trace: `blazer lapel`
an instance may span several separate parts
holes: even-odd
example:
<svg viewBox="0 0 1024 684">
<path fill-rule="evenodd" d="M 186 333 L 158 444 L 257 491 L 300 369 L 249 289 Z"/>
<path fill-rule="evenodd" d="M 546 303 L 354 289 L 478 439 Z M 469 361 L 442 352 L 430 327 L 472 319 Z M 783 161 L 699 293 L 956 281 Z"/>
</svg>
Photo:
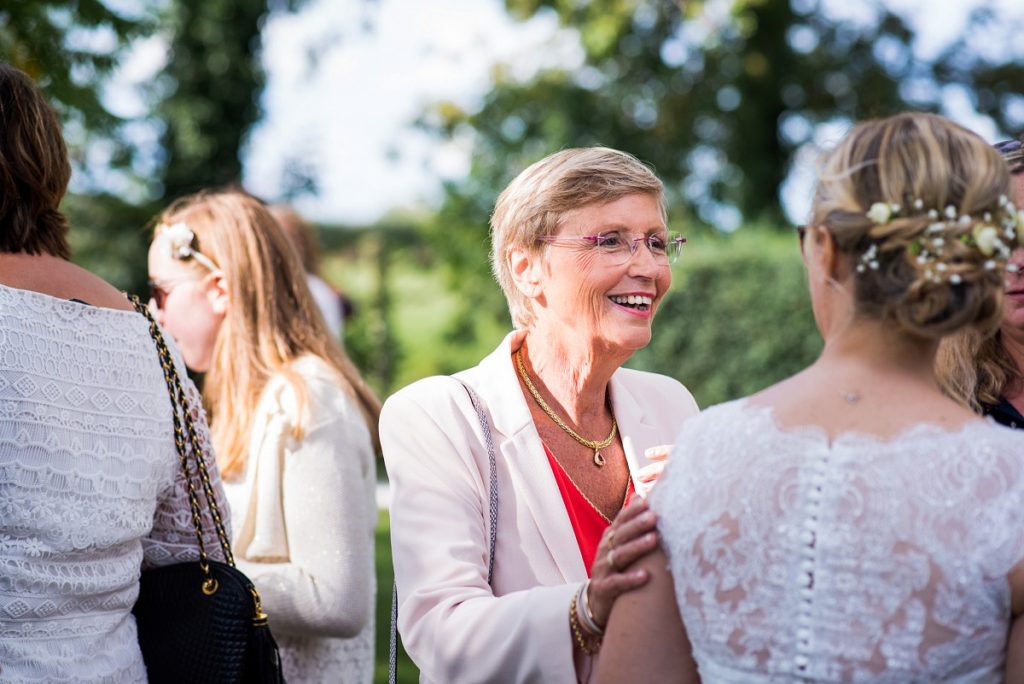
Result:
<svg viewBox="0 0 1024 684">
<path fill-rule="evenodd" d="M 570 520 L 546 455 L 519 384 L 511 359 L 512 350 L 520 346 L 525 333 L 521 330 L 509 334 L 495 352 L 488 356 L 474 370 L 473 377 L 468 377 L 486 405 L 494 430 L 496 457 L 499 463 L 499 492 L 502 496 L 514 491 L 531 515 L 536 530 L 561 574 L 560 581 L 569 582 L 586 579 L 587 575 Z M 510 481 L 501 483 L 501 463 L 505 464 Z"/>
<path fill-rule="evenodd" d="M 635 476 L 634 467 L 643 467 L 651 462 L 643 454 L 647 448 L 668 442 L 650 419 L 638 399 L 623 380 L 622 373 L 618 372 L 612 376 L 609 387 L 613 412 L 619 427 L 623 447 L 626 454 L 631 475 Z"/>
</svg>

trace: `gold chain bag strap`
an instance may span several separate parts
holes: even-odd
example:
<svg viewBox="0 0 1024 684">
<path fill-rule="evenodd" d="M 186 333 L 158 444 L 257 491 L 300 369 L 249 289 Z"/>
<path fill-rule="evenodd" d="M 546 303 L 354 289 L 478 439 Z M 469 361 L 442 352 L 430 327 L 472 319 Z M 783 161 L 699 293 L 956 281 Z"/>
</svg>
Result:
<svg viewBox="0 0 1024 684">
<path fill-rule="evenodd" d="M 148 309 L 135 295 L 129 297 L 136 310 L 147 318 L 151 337 L 156 346 L 171 402 L 175 444 L 186 483 L 192 522 L 198 545 L 199 561 L 174 564 L 141 572 L 139 599 L 132 610 L 137 624 L 139 641 L 150 682 L 254 682 L 270 684 L 283 684 L 280 656 L 257 592 L 251 581 L 237 569 L 203 455 L 203 451 L 173 358 L 158 326 Z M 226 563 L 209 559 L 202 531 L 202 510 L 194 481 L 198 477 Z"/>
</svg>

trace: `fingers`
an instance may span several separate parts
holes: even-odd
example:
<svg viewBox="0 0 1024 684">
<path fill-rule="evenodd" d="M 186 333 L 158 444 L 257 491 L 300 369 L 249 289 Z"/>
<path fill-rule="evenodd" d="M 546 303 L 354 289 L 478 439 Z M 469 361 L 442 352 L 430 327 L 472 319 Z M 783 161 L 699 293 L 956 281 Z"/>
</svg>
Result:
<svg viewBox="0 0 1024 684">
<path fill-rule="evenodd" d="M 640 587 L 648 581 L 648 572 L 644 569 L 628 569 L 635 561 L 653 551 L 657 545 L 657 535 L 652 531 L 630 542 L 613 547 L 603 556 L 599 556 L 595 562 L 589 587 L 589 601 L 594 619 L 601 626 L 605 625 L 612 606 L 616 598 L 624 592 Z"/>
<path fill-rule="evenodd" d="M 662 462 L 667 460 L 674 447 L 672 444 L 667 444 L 650 447 L 644 451 L 645 458 L 646 458 L 650 461 L 658 461 Z"/>
<path fill-rule="evenodd" d="M 624 509 L 605 533 L 599 548 L 603 545 L 606 553 L 610 547 L 618 548 L 629 543 L 647 532 L 654 530 L 657 518 L 653 512 L 648 510 L 645 503 L 642 509 L 638 508 L 630 516 L 624 516 L 628 509 Z M 623 567 L 620 562 L 619 566 Z"/>
<path fill-rule="evenodd" d="M 637 474 L 640 481 L 646 484 L 653 484 L 661 475 L 665 466 L 665 462 L 655 462 L 640 469 Z"/>
<path fill-rule="evenodd" d="M 654 550 L 657 546 L 657 533 L 652 530 L 627 543 L 618 545 L 611 550 L 607 561 L 616 575 L 628 570 L 633 563 Z"/>
</svg>

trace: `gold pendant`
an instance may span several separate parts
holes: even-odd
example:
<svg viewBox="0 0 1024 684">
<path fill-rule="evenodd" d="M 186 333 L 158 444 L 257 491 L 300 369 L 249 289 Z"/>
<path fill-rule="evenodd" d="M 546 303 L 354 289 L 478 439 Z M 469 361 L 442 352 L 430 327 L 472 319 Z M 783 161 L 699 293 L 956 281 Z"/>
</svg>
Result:
<svg viewBox="0 0 1024 684">
<path fill-rule="evenodd" d="M 593 459 L 594 464 L 598 467 L 603 467 L 606 463 L 605 459 L 599 450 L 595 449 Z"/>
</svg>

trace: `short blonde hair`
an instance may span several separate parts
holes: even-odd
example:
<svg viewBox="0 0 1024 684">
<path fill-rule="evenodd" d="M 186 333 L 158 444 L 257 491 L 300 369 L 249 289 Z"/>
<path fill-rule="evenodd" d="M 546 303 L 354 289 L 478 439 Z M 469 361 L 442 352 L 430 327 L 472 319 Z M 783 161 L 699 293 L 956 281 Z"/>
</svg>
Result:
<svg viewBox="0 0 1024 684">
<path fill-rule="evenodd" d="M 664 217 L 664 186 L 650 168 L 628 153 L 604 147 L 567 149 L 548 156 L 533 164 L 518 175 L 500 194 L 490 221 L 492 249 L 491 254 L 492 270 L 506 297 L 514 325 L 521 328 L 529 326 L 534 319 L 528 300 L 516 287 L 506 257 L 512 249 L 542 250 L 537 238 L 556 234 L 566 213 L 590 204 L 611 202 L 631 194 L 646 194 L 656 197 Z"/>
<path fill-rule="evenodd" d="M 883 320 L 916 337 L 935 339 L 969 328 L 987 332 L 999 323 L 1003 284 L 1003 269 L 989 267 L 989 259 L 968 240 L 976 223 L 984 223 L 986 214 L 999 215 L 1001 197 L 1009 192 L 1009 169 L 996 151 L 975 134 L 940 116 L 923 113 L 906 113 L 858 124 L 825 159 L 812 207 L 812 225 L 826 228 L 851 267 L 871 249 L 877 266 L 855 273 L 854 301 L 858 315 Z M 945 261 L 947 278 L 931 278 L 928 265 L 915 257 L 915 249 L 936 220 L 921 210 L 905 212 L 880 224 L 867 215 L 874 203 L 931 208 L 941 210 L 951 205 L 965 221 L 945 223 L 941 233 L 928 235 L 942 239 L 950 255 Z"/>
</svg>

